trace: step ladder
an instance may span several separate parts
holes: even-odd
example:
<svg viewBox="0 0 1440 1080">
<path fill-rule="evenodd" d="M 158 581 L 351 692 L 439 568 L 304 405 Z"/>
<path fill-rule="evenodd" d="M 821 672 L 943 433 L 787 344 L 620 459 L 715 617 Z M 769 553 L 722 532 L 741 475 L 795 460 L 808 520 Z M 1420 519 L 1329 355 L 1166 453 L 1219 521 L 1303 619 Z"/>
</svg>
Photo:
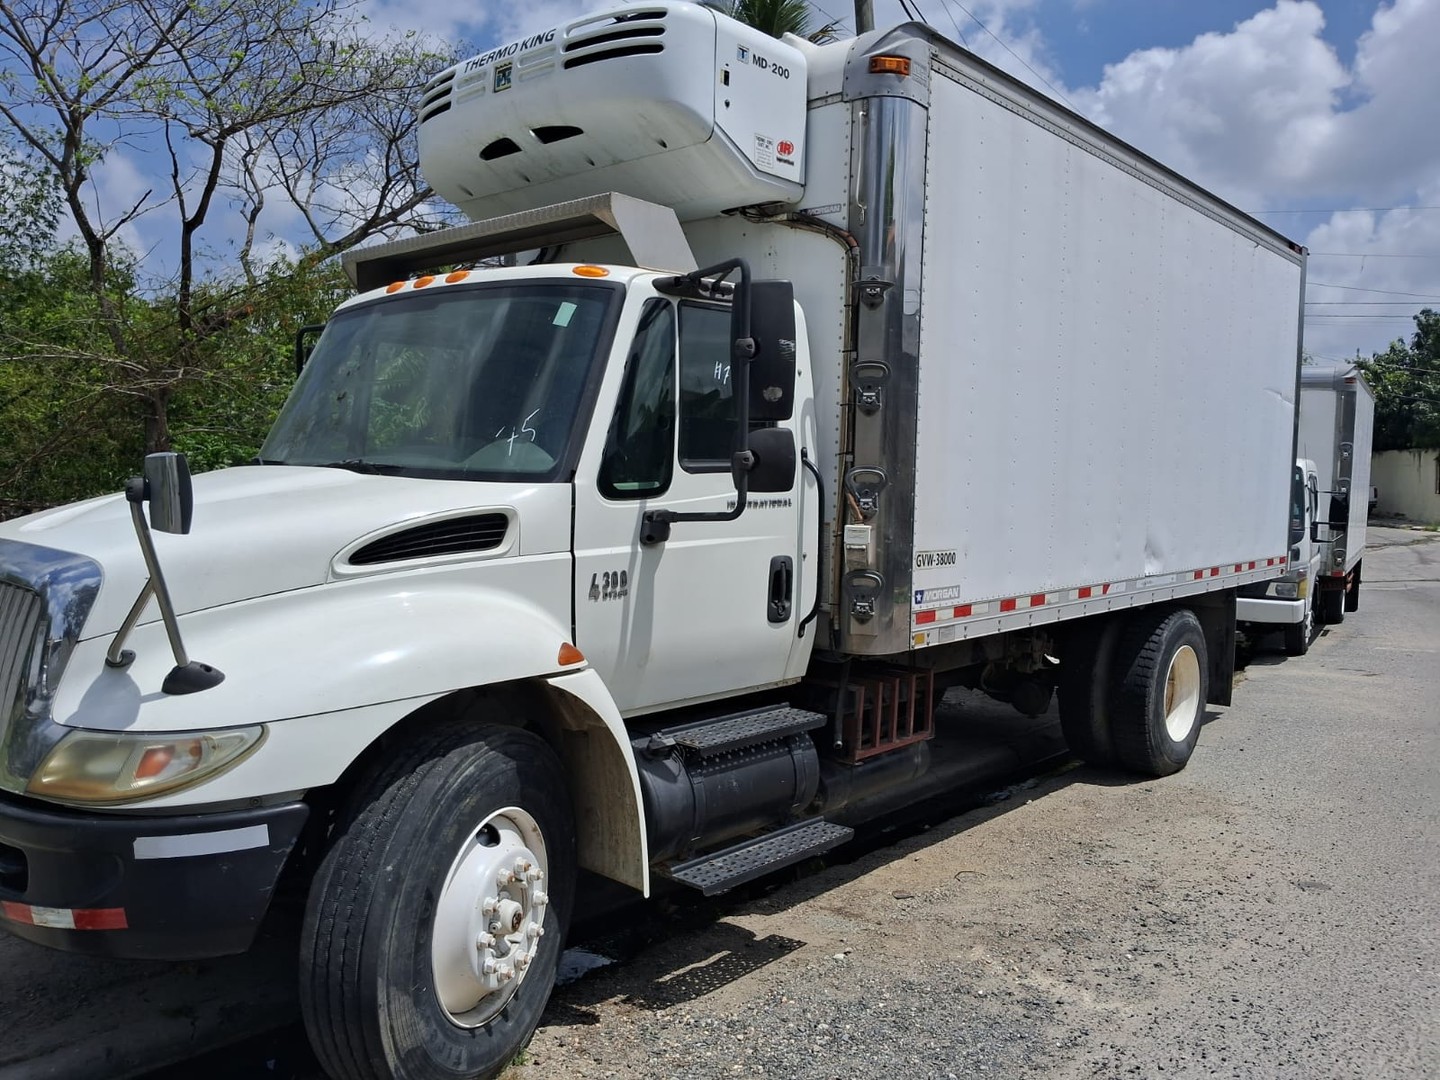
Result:
<svg viewBox="0 0 1440 1080">
<path fill-rule="evenodd" d="M 809 857 L 828 851 L 851 838 L 854 830 L 818 818 L 788 825 L 758 837 L 745 840 L 723 849 L 670 866 L 665 876 L 696 889 L 706 896 L 718 894 L 772 872 L 798 863 Z"/>
</svg>

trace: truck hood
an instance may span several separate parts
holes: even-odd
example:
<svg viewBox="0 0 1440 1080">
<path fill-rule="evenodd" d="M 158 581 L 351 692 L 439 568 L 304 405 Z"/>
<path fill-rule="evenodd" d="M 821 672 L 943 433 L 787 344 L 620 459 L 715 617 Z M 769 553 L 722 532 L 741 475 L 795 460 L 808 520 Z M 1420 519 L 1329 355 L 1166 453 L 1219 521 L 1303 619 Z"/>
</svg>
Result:
<svg viewBox="0 0 1440 1080">
<path fill-rule="evenodd" d="M 196 475 L 192 532 L 183 536 L 153 533 L 158 558 L 178 614 L 315 586 L 340 578 L 432 564 L 569 550 L 570 486 L 563 484 L 508 484 L 363 475 L 341 469 L 257 465 Z M 123 494 L 78 503 L 0 524 L 0 537 L 85 556 L 100 564 L 104 582 L 84 629 L 84 638 L 114 633 L 148 578 Z M 477 550 L 352 566 L 336 557 L 368 541 L 424 524 L 485 514 L 505 515 L 504 539 Z M 159 619 L 158 607 L 151 601 L 141 622 Z"/>
</svg>

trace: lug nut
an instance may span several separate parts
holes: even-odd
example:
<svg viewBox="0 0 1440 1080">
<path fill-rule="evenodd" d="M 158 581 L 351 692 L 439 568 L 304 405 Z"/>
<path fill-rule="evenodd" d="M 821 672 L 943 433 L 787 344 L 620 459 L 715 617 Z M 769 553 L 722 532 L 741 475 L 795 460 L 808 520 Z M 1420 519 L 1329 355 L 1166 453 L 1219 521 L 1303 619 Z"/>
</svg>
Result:
<svg viewBox="0 0 1440 1080">
<path fill-rule="evenodd" d="M 534 893 L 532 902 L 535 907 L 544 907 L 548 902 L 548 896 L 544 891 L 537 889 Z"/>
<path fill-rule="evenodd" d="M 492 934 L 483 932 L 477 936 L 476 943 L 477 949 L 484 949 L 493 945 L 495 940 Z"/>
<path fill-rule="evenodd" d="M 487 958 L 484 962 L 482 968 L 482 973 L 486 975 L 493 975 L 497 973 L 497 962 L 492 958 Z"/>
<path fill-rule="evenodd" d="M 498 907 L 498 899 L 495 897 L 487 897 L 483 902 L 481 908 L 482 915 L 488 916 L 494 914 Z"/>
<path fill-rule="evenodd" d="M 528 968 L 530 961 L 530 956 L 527 954 L 521 954 L 517 959 L 515 963 L 517 968 L 523 971 L 524 969 Z"/>
<path fill-rule="evenodd" d="M 497 874 L 498 885 L 503 888 L 506 885 L 512 883 L 516 880 L 515 874 L 510 869 L 501 869 Z"/>
</svg>

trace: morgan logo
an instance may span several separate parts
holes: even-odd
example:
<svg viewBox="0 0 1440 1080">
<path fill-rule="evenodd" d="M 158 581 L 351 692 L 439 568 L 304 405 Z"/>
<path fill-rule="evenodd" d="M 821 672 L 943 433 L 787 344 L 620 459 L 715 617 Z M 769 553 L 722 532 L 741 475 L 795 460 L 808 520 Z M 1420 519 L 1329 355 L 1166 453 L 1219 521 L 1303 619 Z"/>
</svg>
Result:
<svg viewBox="0 0 1440 1080">
<path fill-rule="evenodd" d="M 793 155 L 795 150 L 795 144 L 788 140 L 782 140 L 777 144 L 776 149 L 778 154 L 784 157 L 789 157 Z"/>
</svg>

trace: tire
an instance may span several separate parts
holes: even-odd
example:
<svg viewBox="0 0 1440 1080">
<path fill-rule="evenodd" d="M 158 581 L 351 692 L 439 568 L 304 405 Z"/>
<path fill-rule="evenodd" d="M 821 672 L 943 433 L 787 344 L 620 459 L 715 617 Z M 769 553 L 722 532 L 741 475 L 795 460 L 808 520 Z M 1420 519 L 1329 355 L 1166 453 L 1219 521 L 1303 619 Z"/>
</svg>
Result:
<svg viewBox="0 0 1440 1080">
<path fill-rule="evenodd" d="M 1090 764 L 1102 767 L 1113 765 L 1115 758 L 1109 720 L 1110 668 L 1121 625 L 1118 619 L 1108 619 L 1082 636 L 1077 633 L 1071 637 L 1061 658 L 1057 681 L 1059 713 L 1063 734 L 1072 753 Z"/>
<path fill-rule="evenodd" d="M 359 785 L 312 883 L 302 934 L 299 994 L 307 1033 L 325 1072 L 336 1080 L 453 1080 L 494 1077 L 526 1046 L 549 999 L 573 901 L 575 877 L 575 829 L 560 764 L 546 743 L 525 730 L 478 724 L 452 724 L 426 734 Z M 505 873 L 521 873 L 502 886 Z"/>
<path fill-rule="evenodd" d="M 1344 622 L 1345 614 L 1345 592 L 1343 588 L 1337 589 L 1322 589 L 1319 596 L 1321 620 L 1327 625 L 1337 625 Z"/>
<path fill-rule="evenodd" d="M 1315 630 L 1314 601 L 1312 596 L 1306 602 L 1303 621 L 1299 623 L 1286 625 L 1283 629 L 1285 651 L 1287 655 L 1296 657 L 1305 655 L 1308 651 Z"/>
<path fill-rule="evenodd" d="M 1208 689 L 1208 663 L 1205 636 L 1198 620 L 1191 611 L 1182 609 L 1156 613 L 1141 613 L 1129 624 L 1117 647 L 1114 659 L 1115 678 L 1111 697 L 1110 724 L 1116 758 L 1126 768 L 1155 778 L 1172 774 L 1185 767 L 1198 740 Z"/>
</svg>

